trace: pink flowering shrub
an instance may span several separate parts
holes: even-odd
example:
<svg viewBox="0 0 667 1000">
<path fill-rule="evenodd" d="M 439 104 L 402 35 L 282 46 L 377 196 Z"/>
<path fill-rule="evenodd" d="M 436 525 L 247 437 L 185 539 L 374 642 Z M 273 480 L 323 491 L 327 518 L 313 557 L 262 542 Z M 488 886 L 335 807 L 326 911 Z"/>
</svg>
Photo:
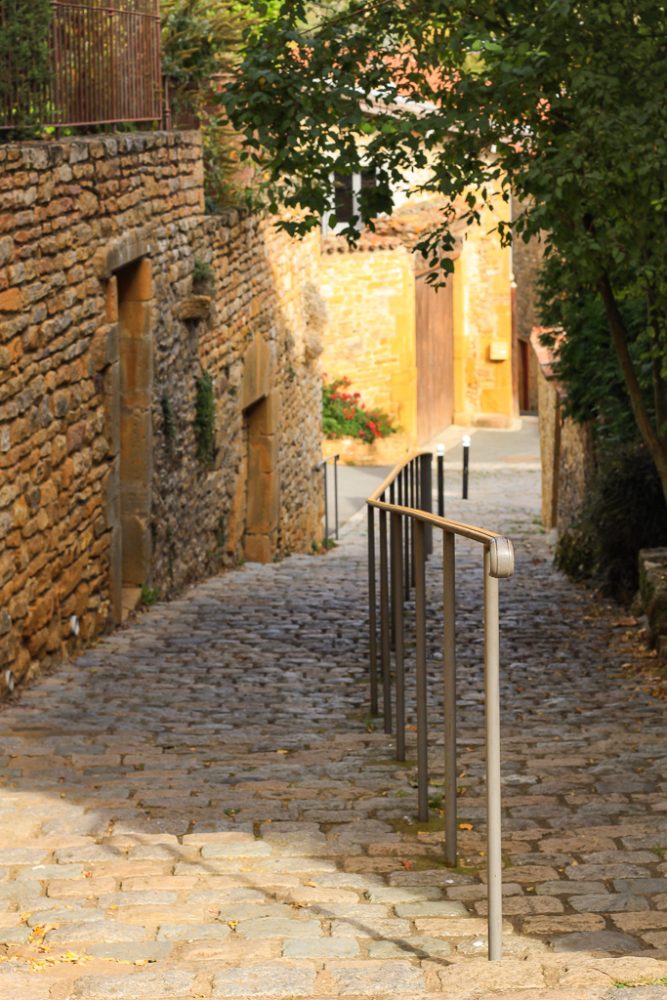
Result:
<svg viewBox="0 0 667 1000">
<path fill-rule="evenodd" d="M 362 401 L 359 392 L 348 392 L 351 382 L 349 378 L 342 377 L 328 381 L 324 375 L 322 396 L 323 410 L 323 432 L 325 437 L 331 439 L 346 437 L 356 437 L 370 443 L 376 439 L 388 436 L 396 432 L 398 428 L 392 424 L 391 419 L 387 414 L 377 408 L 368 409 Z"/>
</svg>

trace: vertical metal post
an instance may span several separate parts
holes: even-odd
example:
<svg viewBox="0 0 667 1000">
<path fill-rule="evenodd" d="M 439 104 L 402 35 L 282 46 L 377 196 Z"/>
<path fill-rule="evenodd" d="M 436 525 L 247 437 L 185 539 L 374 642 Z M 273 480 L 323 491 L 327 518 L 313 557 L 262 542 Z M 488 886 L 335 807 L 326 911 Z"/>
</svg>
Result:
<svg viewBox="0 0 667 1000">
<path fill-rule="evenodd" d="M 396 611 L 394 597 L 394 590 L 396 575 L 395 565 L 396 561 L 395 556 L 393 538 L 393 513 L 390 516 L 390 561 L 391 613 L 390 620 L 391 624 L 390 639 L 390 646 L 391 650 L 395 650 L 396 636 Z M 389 487 L 389 503 L 395 504 L 395 484 L 392 482 Z M 402 579 L 400 579 L 398 585 L 402 588 Z"/>
<path fill-rule="evenodd" d="M 415 545 L 415 523 L 414 519 L 410 519 L 411 523 L 411 539 L 412 557 L 410 561 L 409 571 L 410 575 L 410 585 L 414 588 L 416 580 Z M 416 473 L 415 460 L 412 460 L 409 465 L 410 497 L 410 505 L 413 509 L 418 507 L 418 501 L 416 495 Z"/>
<path fill-rule="evenodd" d="M 437 448 L 437 484 L 438 506 L 437 508 L 438 516 L 444 517 L 445 508 L 444 497 L 444 458 L 445 452 L 444 445 L 438 443 Z"/>
<path fill-rule="evenodd" d="M 370 710 L 372 715 L 378 715 L 377 645 L 377 624 L 376 591 L 375 538 L 374 509 L 369 503 L 367 512 L 368 516 L 368 582 L 369 604 L 369 648 L 370 690 Z"/>
<path fill-rule="evenodd" d="M 388 562 L 387 541 L 387 520 L 386 511 L 381 509 L 379 514 L 380 532 L 380 625 L 381 647 L 381 663 L 383 690 L 383 700 L 384 732 L 390 734 L 392 729 L 391 706 L 390 663 L 390 636 L 389 617 L 390 613 L 389 600 Z"/>
<path fill-rule="evenodd" d="M 391 575 L 394 633 L 396 702 L 396 759 L 404 762 L 406 756 L 405 745 L 405 680 L 403 646 L 403 579 L 402 556 L 401 515 L 393 512 L 390 516 L 391 565 Z"/>
<path fill-rule="evenodd" d="M 484 663 L 485 679 L 487 820 L 487 869 L 489 960 L 500 960 L 502 952 L 502 891 L 500 726 L 499 651 L 499 591 L 498 580 L 491 576 L 489 548 L 485 548 L 484 561 Z"/>
<path fill-rule="evenodd" d="M 426 626 L 425 549 L 424 526 L 423 522 L 414 520 L 415 546 L 414 551 L 415 577 L 416 650 L 416 688 L 417 734 L 418 796 L 418 819 L 424 823 L 429 817 L 428 805 L 427 696 L 426 652 Z"/>
<path fill-rule="evenodd" d="M 339 455 L 337 454 L 333 458 L 334 464 L 334 497 L 335 519 L 335 536 L 336 540 L 339 540 L 339 516 L 338 493 L 338 463 Z"/>
<path fill-rule="evenodd" d="M 329 537 L 329 528 L 328 505 L 327 463 L 325 459 L 322 464 L 323 474 L 324 495 L 325 527 L 325 532 L 324 536 L 325 548 Z"/>
<path fill-rule="evenodd" d="M 421 510 L 432 513 L 432 453 L 425 453 L 420 456 L 419 463 L 419 505 Z M 433 552 L 433 529 L 431 525 L 425 523 L 425 544 L 426 554 L 429 555 Z"/>
<path fill-rule="evenodd" d="M 411 518 L 403 517 L 404 543 L 404 577 L 405 599 L 409 601 L 410 593 L 410 544 Z M 408 468 L 406 466 L 402 471 L 401 475 L 403 483 L 402 493 L 404 506 L 409 507 L 410 505 Z"/>
<path fill-rule="evenodd" d="M 469 464 L 470 440 L 470 436 L 466 435 L 463 438 L 463 462 L 462 485 L 462 499 L 468 499 Z"/>
<path fill-rule="evenodd" d="M 457 723 L 456 700 L 455 577 L 455 536 L 452 532 L 443 531 L 443 599 L 444 627 L 443 646 L 444 682 L 445 792 L 445 862 L 450 867 L 456 866 L 457 860 Z"/>
</svg>

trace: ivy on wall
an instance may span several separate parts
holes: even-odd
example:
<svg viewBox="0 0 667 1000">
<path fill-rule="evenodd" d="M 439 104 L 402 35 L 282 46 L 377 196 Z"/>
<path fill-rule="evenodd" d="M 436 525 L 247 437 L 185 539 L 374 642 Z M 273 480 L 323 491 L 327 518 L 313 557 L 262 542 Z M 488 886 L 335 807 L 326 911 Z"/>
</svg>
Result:
<svg viewBox="0 0 667 1000">
<path fill-rule="evenodd" d="M 203 371 L 196 381 L 195 421 L 194 426 L 197 445 L 197 456 L 204 467 L 209 468 L 213 463 L 215 455 L 215 426 L 216 422 L 214 389 L 212 376 L 207 371 Z"/>
</svg>

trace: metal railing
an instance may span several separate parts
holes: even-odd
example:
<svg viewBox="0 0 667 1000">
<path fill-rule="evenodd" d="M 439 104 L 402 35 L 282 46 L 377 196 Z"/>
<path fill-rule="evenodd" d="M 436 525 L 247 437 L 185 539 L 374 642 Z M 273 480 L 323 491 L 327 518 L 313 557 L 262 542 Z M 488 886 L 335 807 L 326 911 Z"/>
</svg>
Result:
<svg viewBox="0 0 667 1000">
<path fill-rule="evenodd" d="M 328 475 L 327 471 L 329 462 L 333 464 L 334 493 L 334 537 L 337 542 L 339 538 L 339 505 L 338 482 L 338 462 L 340 457 L 339 453 L 324 459 L 315 466 L 315 472 L 323 471 L 324 517 L 325 522 L 324 539 L 325 545 L 330 540 L 329 525 L 329 506 Z"/>
<path fill-rule="evenodd" d="M 49 128 L 160 121 L 162 114 L 162 90 L 160 56 L 160 25 L 159 0 L 52 0 L 50 27 L 45 52 L 37 54 L 46 64 L 46 72 L 33 78 L 25 66 L 16 64 L 12 52 L 7 53 L 0 66 L 3 85 L 0 89 L 0 130 L 21 129 L 28 127 Z M 17 16 L 8 0 L 0 0 L 0 32 L 10 24 L 9 19 Z"/>
<path fill-rule="evenodd" d="M 432 513 L 432 453 L 415 453 L 398 466 L 368 499 L 368 542 L 371 712 L 379 715 L 379 671 L 382 687 L 382 710 L 385 733 L 393 732 L 392 683 L 395 690 L 396 760 L 405 761 L 406 702 L 404 640 L 404 602 L 414 586 L 416 639 L 415 658 L 418 794 L 418 819 L 428 821 L 428 710 L 426 632 L 426 560 L 432 549 L 434 531 L 441 531 L 443 539 L 444 685 L 445 772 L 444 793 L 445 819 L 445 864 L 455 867 L 457 858 L 456 663 L 456 562 L 455 549 L 457 535 L 481 544 L 483 552 L 484 656 L 486 751 L 488 911 L 488 954 L 490 961 L 502 957 L 502 924 L 499 671 L 499 579 L 511 576 L 515 565 L 512 541 L 492 531 L 449 520 Z M 376 511 L 379 534 L 376 538 Z M 379 562 L 379 594 L 377 575 Z"/>
</svg>

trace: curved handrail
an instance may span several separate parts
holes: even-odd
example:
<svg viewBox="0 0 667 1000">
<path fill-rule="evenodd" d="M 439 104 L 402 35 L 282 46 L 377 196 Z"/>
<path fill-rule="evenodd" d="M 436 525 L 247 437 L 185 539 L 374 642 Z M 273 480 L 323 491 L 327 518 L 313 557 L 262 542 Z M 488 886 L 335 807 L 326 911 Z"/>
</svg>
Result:
<svg viewBox="0 0 667 1000">
<path fill-rule="evenodd" d="M 367 503 L 377 509 L 405 516 L 462 537 L 479 542 L 489 549 L 491 558 L 490 573 L 495 578 L 508 578 L 514 574 L 514 549 L 511 540 L 498 533 L 441 517 L 432 513 L 368 498 Z"/>
<path fill-rule="evenodd" d="M 382 497 L 395 482 L 402 471 L 415 459 L 432 458 L 432 453 L 425 450 L 417 450 L 412 452 L 397 465 L 367 499 L 367 504 L 379 510 L 402 515 L 440 529 L 482 544 L 489 549 L 491 558 L 490 573 L 495 578 L 507 578 L 513 575 L 515 562 L 513 545 L 510 539 L 497 532 L 442 517 L 431 512 L 385 501 Z"/>
<path fill-rule="evenodd" d="M 443 646 L 445 726 L 445 860 L 447 865 L 456 865 L 457 825 L 455 579 L 455 536 L 467 538 L 484 546 L 484 672 L 487 762 L 487 871 L 489 959 L 501 958 L 502 897 L 499 638 L 499 579 L 510 577 L 514 571 L 514 550 L 511 540 L 498 532 L 432 514 L 432 452 L 414 451 L 401 461 L 367 499 L 368 535 L 371 712 L 378 713 L 378 661 L 375 510 L 379 516 L 379 607 L 384 727 L 387 733 L 392 732 L 392 676 L 396 687 L 396 759 L 405 761 L 405 671 L 403 629 L 404 623 L 403 602 L 414 585 L 416 642 L 415 657 L 417 736 L 418 814 L 421 820 L 428 819 L 427 671 L 426 628 L 426 560 L 432 548 L 432 535 L 435 528 L 443 534 Z M 444 487 L 439 476 L 439 510 L 443 510 Z"/>
<path fill-rule="evenodd" d="M 414 460 L 423 456 L 432 455 L 432 453 L 422 449 L 411 452 L 395 466 L 385 479 L 368 498 L 368 502 L 378 499 L 394 482 L 402 470 Z"/>
</svg>

